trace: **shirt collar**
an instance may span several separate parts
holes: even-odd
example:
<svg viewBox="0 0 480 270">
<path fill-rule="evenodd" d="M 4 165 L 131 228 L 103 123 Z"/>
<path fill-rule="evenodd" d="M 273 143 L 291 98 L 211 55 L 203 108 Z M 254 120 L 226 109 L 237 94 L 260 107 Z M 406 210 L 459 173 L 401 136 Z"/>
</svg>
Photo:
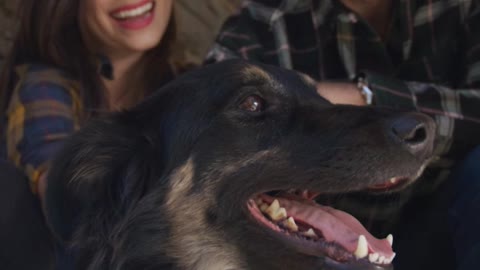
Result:
<svg viewBox="0 0 480 270">
<path fill-rule="evenodd" d="M 98 55 L 97 58 L 97 65 L 98 69 L 97 71 L 100 75 L 109 80 L 113 80 L 114 79 L 113 72 L 113 67 L 110 60 L 106 56 L 102 55 Z"/>
</svg>

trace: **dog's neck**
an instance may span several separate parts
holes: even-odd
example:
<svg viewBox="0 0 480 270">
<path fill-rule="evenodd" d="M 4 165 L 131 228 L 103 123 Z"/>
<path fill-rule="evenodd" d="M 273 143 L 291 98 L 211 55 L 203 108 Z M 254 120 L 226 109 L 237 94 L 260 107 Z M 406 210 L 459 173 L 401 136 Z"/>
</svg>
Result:
<svg viewBox="0 0 480 270">
<path fill-rule="evenodd" d="M 193 183 L 195 169 L 193 160 L 190 158 L 181 166 L 174 170 L 171 176 L 171 183 L 166 201 L 169 206 L 165 214 L 172 225 L 169 253 L 170 256 L 178 259 L 177 261 L 181 263 L 180 269 L 204 270 L 246 270 L 248 269 L 240 264 L 241 259 L 236 257 L 232 254 L 240 254 L 236 248 L 225 241 L 220 232 L 215 231 L 207 222 L 205 212 L 211 202 L 198 198 L 191 191 Z M 203 192 L 210 192 L 208 189 Z"/>
</svg>

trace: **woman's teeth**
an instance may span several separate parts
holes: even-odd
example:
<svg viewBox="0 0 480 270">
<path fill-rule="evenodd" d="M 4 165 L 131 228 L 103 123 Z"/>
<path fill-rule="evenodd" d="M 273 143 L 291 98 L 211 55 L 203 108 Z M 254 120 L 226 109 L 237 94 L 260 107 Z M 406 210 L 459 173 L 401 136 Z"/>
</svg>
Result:
<svg viewBox="0 0 480 270">
<path fill-rule="evenodd" d="M 113 17 L 117 19 L 129 19 L 135 17 L 137 17 L 151 11 L 153 7 L 153 2 L 149 2 L 144 5 L 141 6 L 127 11 L 122 11 L 112 14 Z"/>
</svg>

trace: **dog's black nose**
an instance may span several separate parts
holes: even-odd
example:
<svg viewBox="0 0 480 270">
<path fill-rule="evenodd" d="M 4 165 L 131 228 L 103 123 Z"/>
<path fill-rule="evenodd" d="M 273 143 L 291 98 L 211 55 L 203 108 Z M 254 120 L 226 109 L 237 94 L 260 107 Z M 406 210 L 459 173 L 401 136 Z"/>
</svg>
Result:
<svg viewBox="0 0 480 270">
<path fill-rule="evenodd" d="M 394 118 L 390 121 L 389 130 L 389 134 L 395 141 L 399 143 L 411 153 L 414 155 L 422 155 L 431 150 L 433 142 L 435 127 L 433 120 L 425 115 L 417 113 L 408 113 Z"/>
</svg>

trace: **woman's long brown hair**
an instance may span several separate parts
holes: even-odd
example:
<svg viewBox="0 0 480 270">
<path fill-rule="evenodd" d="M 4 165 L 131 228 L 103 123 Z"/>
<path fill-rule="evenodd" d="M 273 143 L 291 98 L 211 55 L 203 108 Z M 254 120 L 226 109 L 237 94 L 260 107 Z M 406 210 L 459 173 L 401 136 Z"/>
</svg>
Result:
<svg viewBox="0 0 480 270">
<path fill-rule="evenodd" d="M 80 0 L 20 0 L 17 7 L 19 28 L 11 50 L 4 62 L 0 76 L 0 134 L 2 134 L 2 124 L 12 91 L 16 82 L 15 66 L 27 63 L 39 63 L 49 65 L 65 71 L 75 79 L 81 82 L 80 95 L 83 99 L 87 112 L 94 112 L 103 102 L 103 89 L 98 74 L 98 69 L 82 40 L 78 20 L 78 13 Z M 167 58 L 174 36 L 174 20 L 172 15 L 168 28 L 161 42 L 157 48 L 152 49 L 149 63 L 148 72 L 155 72 L 157 76 L 147 76 L 151 81 L 146 84 L 152 86 L 157 84 L 161 73 L 169 70 Z"/>
</svg>

